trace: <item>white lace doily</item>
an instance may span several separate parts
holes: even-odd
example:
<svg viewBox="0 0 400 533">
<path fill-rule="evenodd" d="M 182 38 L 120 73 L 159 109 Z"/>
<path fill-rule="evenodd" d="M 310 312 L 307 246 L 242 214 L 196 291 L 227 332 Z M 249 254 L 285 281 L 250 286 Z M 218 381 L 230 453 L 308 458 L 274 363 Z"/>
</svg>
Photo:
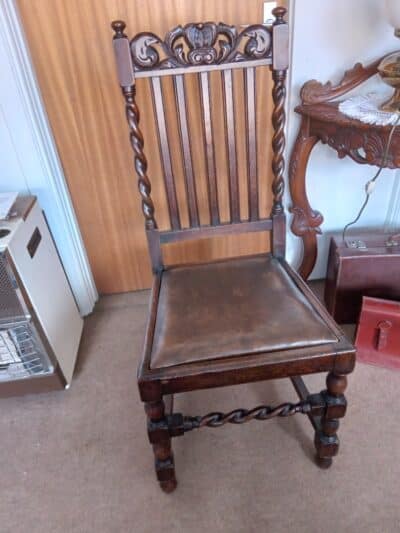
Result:
<svg viewBox="0 0 400 533">
<path fill-rule="evenodd" d="M 372 93 L 364 96 L 354 96 L 340 103 L 339 110 L 344 114 L 352 118 L 357 119 L 365 123 L 384 126 L 387 125 L 394 125 L 398 120 L 398 114 L 389 112 L 381 111 L 380 107 L 387 98 L 382 98 L 382 95 Z"/>
</svg>

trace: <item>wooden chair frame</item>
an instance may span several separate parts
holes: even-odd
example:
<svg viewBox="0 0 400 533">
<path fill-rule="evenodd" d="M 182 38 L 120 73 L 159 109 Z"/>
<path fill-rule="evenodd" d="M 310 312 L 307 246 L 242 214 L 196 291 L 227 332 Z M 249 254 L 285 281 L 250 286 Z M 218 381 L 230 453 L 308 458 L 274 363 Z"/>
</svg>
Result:
<svg viewBox="0 0 400 533">
<path fill-rule="evenodd" d="M 307 414 L 315 428 L 318 465 L 328 467 L 338 450 L 338 419 L 346 413 L 346 401 L 343 393 L 346 387 L 346 375 L 354 368 L 354 349 L 301 279 L 284 261 L 286 227 L 283 203 L 284 186 L 285 110 L 285 83 L 288 66 L 288 27 L 284 20 L 285 8 L 275 8 L 275 22 L 271 28 L 260 25 L 250 26 L 238 34 L 235 28 L 221 23 L 190 24 L 173 29 L 164 40 L 151 33 L 140 33 L 130 41 L 124 32 L 126 24 L 118 20 L 112 23 L 118 75 L 124 98 L 148 241 L 154 276 L 151 311 L 145 341 L 144 355 L 138 372 L 139 388 L 148 418 L 148 435 L 154 450 L 157 477 L 163 490 L 169 492 L 175 489 L 176 482 L 171 438 L 201 426 L 218 427 L 228 423 L 240 424 L 253 419 L 264 420 L 277 416 L 286 417 L 299 412 Z M 213 361 L 201 361 L 167 368 L 151 369 L 150 362 L 160 285 L 165 268 L 162 256 L 162 244 L 190 239 L 254 231 L 272 231 L 272 253 L 281 263 L 291 278 L 330 325 L 338 339 L 338 343 L 292 350 L 289 365 L 283 350 L 281 360 L 268 361 L 268 354 L 256 354 L 243 357 L 227 357 Z M 300 399 L 299 404 L 285 403 L 276 407 L 260 406 L 252 410 L 238 409 L 228 413 L 212 413 L 199 417 L 188 417 L 172 411 L 172 394 L 180 392 L 270 379 L 290 377 Z M 272 93 L 274 105 L 272 120 L 274 133 L 272 142 L 273 204 L 270 219 L 259 218 L 256 156 L 255 95 L 255 67 L 270 65 L 274 84 Z M 159 231 L 156 222 L 142 134 L 139 126 L 140 114 L 135 100 L 136 90 L 135 79 L 150 77 L 157 123 L 171 225 L 171 230 Z M 210 226 L 200 226 L 191 156 L 186 109 L 186 97 L 183 75 L 196 72 L 199 78 L 208 180 Z M 221 223 L 219 214 L 210 103 L 209 71 L 220 70 L 223 82 L 229 163 L 230 224 Z M 166 75 L 173 76 L 183 156 L 190 228 L 181 228 L 163 110 L 163 100 L 160 78 Z M 232 69 L 243 68 L 245 78 L 249 206 L 249 221 L 240 221 L 232 83 Z M 310 394 L 300 375 L 328 371 L 327 390 L 319 394 Z M 171 398 L 168 407 L 163 397 Z"/>
</svg>

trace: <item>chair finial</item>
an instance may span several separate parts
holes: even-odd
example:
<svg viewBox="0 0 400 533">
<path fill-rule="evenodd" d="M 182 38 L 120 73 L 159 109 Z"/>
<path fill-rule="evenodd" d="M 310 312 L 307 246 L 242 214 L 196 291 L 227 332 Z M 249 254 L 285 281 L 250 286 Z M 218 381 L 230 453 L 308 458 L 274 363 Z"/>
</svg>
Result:
<svg viewBox="0 0 400 533">
<path fill-rule="evenodd" d="M 125 37 L 127 36 L 123 33 L 126 27 L 126 23 L 120 20 L 116 20 L 111 23 L 111 26 L 115 33 L 114 38 L 120 38 Z"/>
<path fill-rule="evenodd" d="M 275 20 L 274 25 L 285 24 L 284 17 L 285 16 L 287 12 L 286 8 L 282 7 L 276 7 L 272 12 L 273 16 L 274 14 Z"/>
</svg>

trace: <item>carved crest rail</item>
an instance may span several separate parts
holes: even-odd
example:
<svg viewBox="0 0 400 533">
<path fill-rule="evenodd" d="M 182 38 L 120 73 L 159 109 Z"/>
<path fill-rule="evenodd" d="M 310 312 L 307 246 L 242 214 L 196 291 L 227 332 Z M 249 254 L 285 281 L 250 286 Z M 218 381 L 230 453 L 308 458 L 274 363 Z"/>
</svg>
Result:
<svg viewBox="0 0 400 533">
<path fill-rule="evenodd" d="M 173 29 L 162 39 L 153 33 L 140 33 L 131 41 L 130 45 L 135 72 L 145 71 L 149 69 L 177 69 L 175 68 L 240 62 L 252 60 L 272 59 L 272 38 L 270 28 L 260 25 L 251 25 L 239 33 L 235 26 L 230 26 L 223 23 L 206 22 L 197 24 L 193 23 L 182 26 L 178 26 Z"/>
</svg>

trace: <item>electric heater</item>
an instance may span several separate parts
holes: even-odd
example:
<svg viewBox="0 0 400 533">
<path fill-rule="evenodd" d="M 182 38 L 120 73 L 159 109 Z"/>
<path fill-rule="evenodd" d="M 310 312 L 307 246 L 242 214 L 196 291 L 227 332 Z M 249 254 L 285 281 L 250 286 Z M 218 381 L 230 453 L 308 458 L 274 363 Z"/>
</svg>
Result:
<svg viewBox="0 0 400 533">
<path fill-rule="evenodd" d="M 45 391 L 69 387 L 72 377 L 82 331 L 83 324 L 67 279 L 41 209 L 34 197 L 18 197 L 7 220 L 0 221 L 0 396 Z"/>
</svg>

